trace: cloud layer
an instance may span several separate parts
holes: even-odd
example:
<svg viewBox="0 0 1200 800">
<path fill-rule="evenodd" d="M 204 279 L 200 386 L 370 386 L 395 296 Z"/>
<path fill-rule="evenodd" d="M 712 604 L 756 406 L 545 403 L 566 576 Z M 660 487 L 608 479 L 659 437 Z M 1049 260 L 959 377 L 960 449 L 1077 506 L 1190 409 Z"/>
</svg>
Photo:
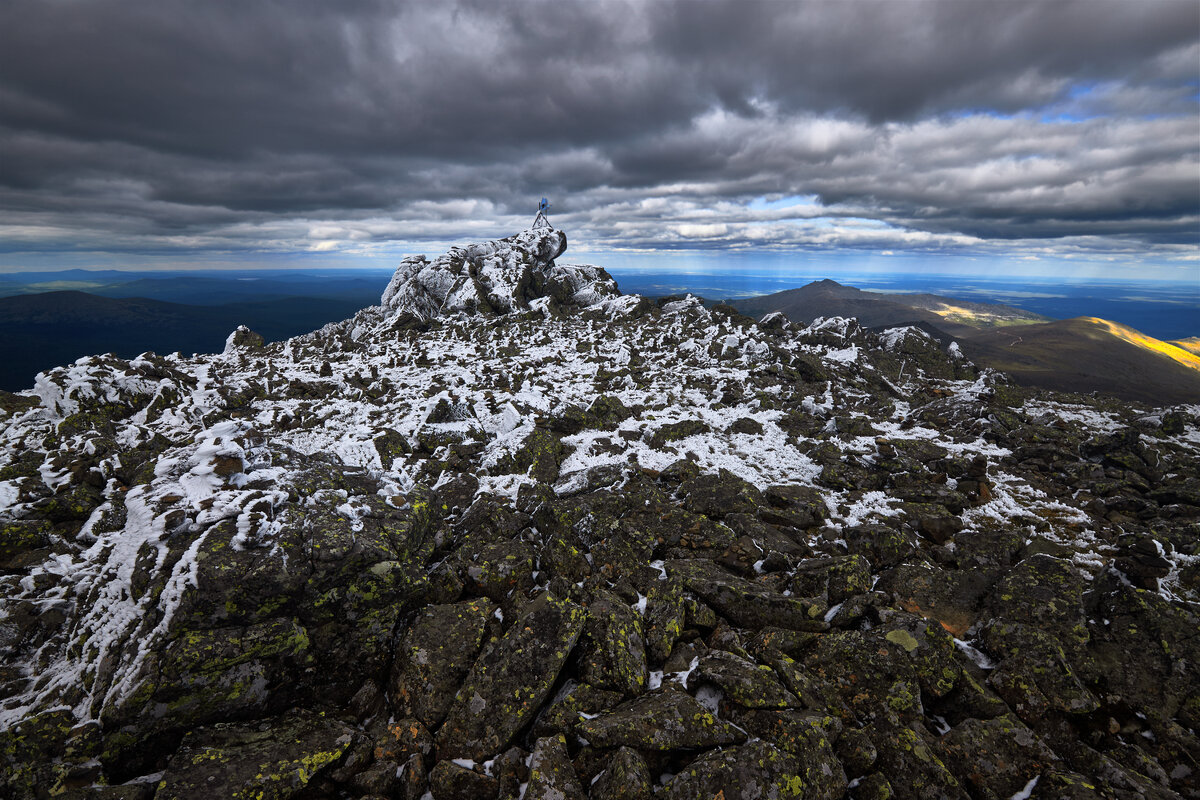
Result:
<svg viewBox="0 0 1200 800">
<path fill-rule="evenodd" d="M 904 250 L 1166 261 L 1196 259 L 1200 241 L 1200 5 L 1185 2 L 812 2 L 462 2 L 452 6 L 370 0 L 339 2 L 11 0 L 0 6 L 0 268 L 25 252 L 148 253 L 362 251 L 507 232 L 524 225 L 543 193 L 555 200 L 555 221 L 588 249 Z"/>
</svg>

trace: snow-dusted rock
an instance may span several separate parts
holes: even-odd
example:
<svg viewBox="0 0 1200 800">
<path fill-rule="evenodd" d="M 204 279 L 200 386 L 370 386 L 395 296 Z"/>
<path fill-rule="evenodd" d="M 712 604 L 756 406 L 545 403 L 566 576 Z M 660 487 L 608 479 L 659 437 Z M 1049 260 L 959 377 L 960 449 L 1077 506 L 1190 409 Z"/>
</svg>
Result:
<svg viewBox="0 0 1200 800">
<path fill-rule="evenodd" d="M 423 320 L 457 312 L 480 313 L 506 313 L 529 308 L 531 302 L 546 296 L 563 305 L 588 306 L 619 294 L 615 282 L 602 268 L 590 266 L 558 266 L 554 260 L 566 250 L 566 234 L 551 228 L 537 228 L 503 239 L 454 248 L 430 262 L 422 255 L 408 258 L 401 263 L 381 298 L 381 303 L 393 316 L 407 313 Z"/>
</svg>

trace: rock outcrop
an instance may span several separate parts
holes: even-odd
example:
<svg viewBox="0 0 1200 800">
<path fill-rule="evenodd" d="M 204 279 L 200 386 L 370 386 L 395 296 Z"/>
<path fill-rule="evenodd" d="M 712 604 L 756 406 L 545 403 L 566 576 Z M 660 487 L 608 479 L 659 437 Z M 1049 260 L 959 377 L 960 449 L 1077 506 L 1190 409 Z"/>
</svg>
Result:
<svg viewBox="0 0 1200 800">
<path fill-rule="evenodd" d="M 87 359 L 40 375 L 32 392 L 0 396 L 0 796 L 133 798 L 286 797 L 517 798 L 1143 798 L 1200 797 L 1200 406 L 1154 409 L 1017 388 L 934 345 L 916 328 L 873 333 L 842 317 L 799 328 L 780 317 L 757 324 L 726 306 L 621 295 L 603 269 L 558 265 L 566 237 L 545 229 L 402 264 L 378 307 L 277 345 L 239 330 L 220 355 Z"/>
<path fill-rule="evenodd" d="M 602 268 L 585 266 L 558 267 L 554 260 L 566 250 L 566 234 L 551 228 L 536 228 L 504 239 L 454 248 L 431 262 L 421 255 L 403 260 L 383 294 L 382 305 L 395 315 L 411 315 L 423 321 L 442 315 L 462 312 L 481 313 L 504 313 L 527 309 L 539 301 L 581 308 L 619 294 L 615 283 Z"/>
</svg>

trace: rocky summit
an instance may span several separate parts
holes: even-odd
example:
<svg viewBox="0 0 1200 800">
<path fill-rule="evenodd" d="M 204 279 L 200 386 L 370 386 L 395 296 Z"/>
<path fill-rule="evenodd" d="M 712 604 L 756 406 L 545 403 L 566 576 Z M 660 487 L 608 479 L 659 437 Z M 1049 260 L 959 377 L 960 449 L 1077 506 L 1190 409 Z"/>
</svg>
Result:
<svg viewBox="0 0 1200 800">
<path fill-rule="evenodd" d="M 524 800 L 846 798 L 1200 798 L 1200 405 L 1153 408 L 1016 387 L 911 327 L 868 332 L 853 319 L 823 318 L 801 328 L 777 313 L 758 321 L 696 299 L 623 296 L 602 268 L 558 264 L 566 235 L 541 229 L 403 262 L 378 307 L 275 345 L 241 328 L 218 355 L 93 356 L 39 375 L 32 391 L 0 395 L 0 795 L 13 798 L 404 798 Z"/>
</svg>

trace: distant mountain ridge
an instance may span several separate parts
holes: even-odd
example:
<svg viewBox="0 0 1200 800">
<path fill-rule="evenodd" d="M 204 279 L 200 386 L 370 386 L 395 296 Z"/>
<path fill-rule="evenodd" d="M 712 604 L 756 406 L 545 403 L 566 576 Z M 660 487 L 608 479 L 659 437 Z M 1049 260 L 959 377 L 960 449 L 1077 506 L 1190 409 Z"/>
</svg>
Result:
<svg viewBox="0 0 1200 800">
<path fill-rule="evenodd" d="M 877 327 L 919 321 L 930 323 L 952 335 L 958 336 L 981 327 L 1001 326 L 1050 321 L 1047 317 L 1002 304 L 978 303 L 924 293 L 917 294 L 869 292 L 825 278 L 798 288 L 764 296 L 730 301 L 732 305 L 748 315 L 758 317 L 773 311 L 780 311 L 794 321 L 810 321 L 821 316 L 854 316 L 866 327 Z"/>
<path fill-rule="evenodd" d="M 58 291 L 81 291 L 93 295 L 117 298 L 143 298 L 190 305 L 219 305 L 239 302 L 276 300 L 291 297 L 320 297 L 352 301 L 360 308 L 375 302 L 391 275 L 356 272 L 330 277 L 297 271 L 293 274 L 280 274 L 279 270 L 255 274 L 232 273 L 228 275 L 151 273 L 144 275 L 132 272 L 69 270 L 62 272 L 0 276 L 0 297 L 41 294 Z"/>
<path fill-rule="evenodd" d="M 883 294 L 867 292 L 826 279 L 793 290 L 730 302 L 737 309 L 756 318 L 777 310 L 796 323 L 808 323 L 821 316 L 852 316 L 870 328 L 916 323 L 942 341 L 957 340 L 965 354 L 977 363 L 1006 372 L 1023 385 L 1068 392 L 1101 392 L 1129 400 L 1157 403 L 1200 402 L 1200 358 L 1196 355 L 1197 339 L 1166 343 L 1124 325 L 1095 317 L 1055 320 L 1006 305 L 969 302 L 931 294 Z"/>
</svg>

